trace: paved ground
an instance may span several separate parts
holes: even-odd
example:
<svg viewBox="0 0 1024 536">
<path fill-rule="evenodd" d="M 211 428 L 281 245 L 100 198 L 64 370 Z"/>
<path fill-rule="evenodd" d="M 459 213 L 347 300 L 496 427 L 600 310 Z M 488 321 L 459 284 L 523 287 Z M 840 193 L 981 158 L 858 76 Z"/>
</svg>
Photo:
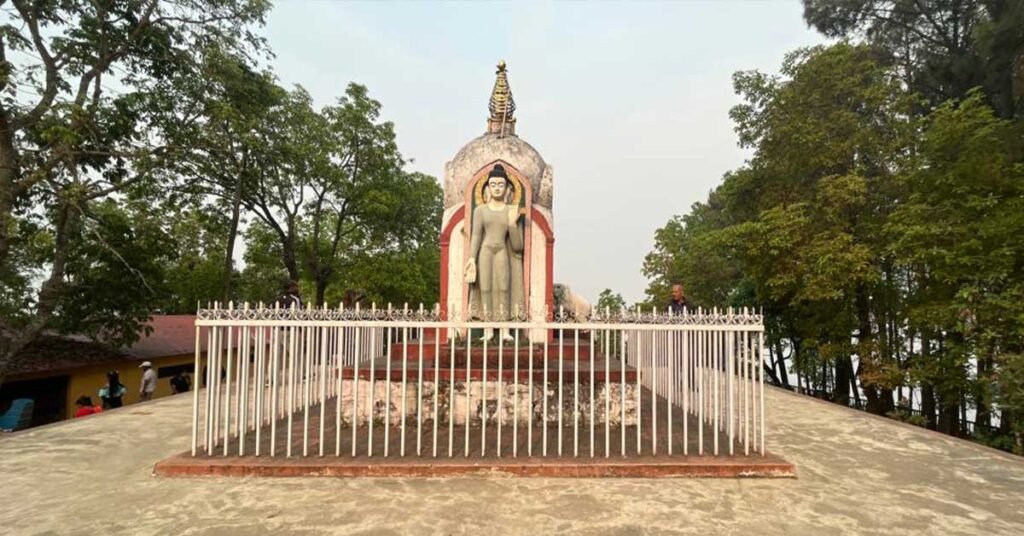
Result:
<svg viewBox="0 0 1024 536">
<path fill-rule="evenodd" d="M 190 397 L 173 397 L 75 421 L 0 438 L 0 532 L 7 534 L 378 534 L 572 533 L 577 534 L 902 534 L 1024 534 L 1024 461 L 971 444 L 780 391 L 768 390 L 769 450 L 797 464 L 797 480 L 594 480 L 487 478 L 423 479 L 163 479 L 150 476 L 153 462 L 186 449 L 189 443 Z"/>
</svg>

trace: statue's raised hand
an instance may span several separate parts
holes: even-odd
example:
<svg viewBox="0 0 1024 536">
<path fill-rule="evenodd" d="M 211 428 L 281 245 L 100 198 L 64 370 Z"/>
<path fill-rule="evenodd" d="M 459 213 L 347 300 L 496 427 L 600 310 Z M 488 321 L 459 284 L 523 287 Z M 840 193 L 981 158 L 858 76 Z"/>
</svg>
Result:
<svg viewBox="0 0 1024 536">
<path fill-rule="evenodd" d="M 517 224 L 520 214 L 518 207 L 509 207 L 508 214 L 508 223 L 510 227 L 514 226 Z"/>
</svg>

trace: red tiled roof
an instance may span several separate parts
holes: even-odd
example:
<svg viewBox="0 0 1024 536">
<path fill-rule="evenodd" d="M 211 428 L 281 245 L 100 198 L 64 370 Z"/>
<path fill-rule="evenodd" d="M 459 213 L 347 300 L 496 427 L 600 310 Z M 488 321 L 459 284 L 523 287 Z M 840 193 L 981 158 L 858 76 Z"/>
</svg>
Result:
<svg viewBox="0 0 1024 536">
<path fill-rule="evenodd" d="M 169 356 L 188 354 L 195 354 L 195 315 L 158 315 L 152 317 L 148 325 L 153 328 L 149 336 L 144 336 L 129 347 L 125 347 L 121 350 L 130 356 L 140 359 L 150 359 Z M 205 341 L 202 341 L 202 349 L 205 350 Z"/>
<path fill-rule="evenodd" d="M 16 354 L 11 368 L 6 372 L 12 375 L 62 370 L 103 363 L 116 363 L 120 361 L 138 361 L 185 354 L 192 355 L 195 351 L 195 315 L 156 315 L 147 323 L 152 329 L 151 333 L 129 347 L 117 349 L 79 335 L 62 336 L 45 333 Z M 201 351 L 206 349 L 205 339 L 201 344 Z"/>
<path fill-rule="evenodd" d="M 50 335 L 43 335 L 27 345 L 14 356 L 12 365 L 7 373 L 11 375 L 61 370 L 94 364 L 127 360 L 128 356 L 115 349 L 100 343 L 73 338 Z"/>
</svg>

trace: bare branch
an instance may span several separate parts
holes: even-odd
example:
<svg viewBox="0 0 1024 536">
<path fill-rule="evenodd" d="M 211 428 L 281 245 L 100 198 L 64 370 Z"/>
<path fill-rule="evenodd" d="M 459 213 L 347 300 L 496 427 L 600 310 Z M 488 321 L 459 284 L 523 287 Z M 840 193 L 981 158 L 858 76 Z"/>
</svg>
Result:
<svg viewBox="0 0 1024 536">
<path fill-rule="evenodd" d="M 45 84 L 40 100 L 28 113 L 16 118 L 12 121 L 12 131 L 15 132 L 22 129 L 26 126 L 36 122 L 50 109 L 58 93 L 59 86 L 58 73 L 59 68 L 58 61 L 53 57 L 43 41 L 36 16 L 33 9 L 28 6 L 24 0 L 11 0 L 29 29 L 33 43 L 45 69 Z"/>
</svg>

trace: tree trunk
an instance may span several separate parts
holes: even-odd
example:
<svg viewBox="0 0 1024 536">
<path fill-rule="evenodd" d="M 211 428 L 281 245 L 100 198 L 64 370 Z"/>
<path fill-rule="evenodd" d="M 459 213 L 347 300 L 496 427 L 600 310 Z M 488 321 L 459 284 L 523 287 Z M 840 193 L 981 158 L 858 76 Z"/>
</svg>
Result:
<svg viewBox="0 0 1024 536">
<path fill-rule="evenodd" d="M 921 387 L 921 411 L 925 421 L 926 428 L 933 430 L 937 430 L 936 407 L 934 389 L 931 383 L 926 382 L 922 382 Z"/>
<path fill-rule="evenodd" d="M 282 242 L 283 262 L 290 279 L 297 282 L 300 278 L 297 262 L 294 231 L 289 228 L 289 236 Z"/>
<path fill-rule="evenodd" d="M 779 378 L 786 389 L 790 389 L 790 384 L 788 376 L 788 372 L 786 366 L 786 361 L 783 353 L 782 342 L 780 338 L 776 342 L 776 349 L 778 357 Z"/>
<path fill-rule="evenodd" d="M 938 430 L 946 434 L 959 437 L 960 436 L 959 417 L 959 404 L 955 401 L 943 401 L 939 409 L 939 413 Z"/>
<path fill-rule="evenodd" d="M 224 263 L 223 296 L 224 302 L 231 301 L 232 293 L 231 284 L 233 277 L 233 253 L 239 225 L 240 217 L 240 212 L 244 181 L 240 173 L 236 179 L 236 183 L 232 199 L 232 213 L 227 240 Z"/>
<path fill-rule="evenodd" d="M 321 275 L 322 274 L 317 274 L 315 283 L 316 299 L 314 305 L 322 305 L 325 301 L 325 297 L 326 289 L 328 285 L 328 278 Z"/>
<path fill-rule="evenodd" d="M 856 371 L 867 402 L 865 408 L 868 412 L 881 415 L 885 413 L 884 409 L 881 403 L 877 387 L 869 381 L 865 381 L 864 377 L 867 372 L 874 369 L 877 358 L 871 322 L 869 293 L 866 285 L 860 283 L 857 287 L 855 294 L 855 305 L 858 322 L 858 349 L 859 365 Z"/>
<path fill-rule="evenodd" d="M 850 385 L 853 378 L 853 371 L 852 362 L 849 357 L 841 357 L 836 359 L 836 375 L 835 388 L 832 394 L 832 401 L 849 407 L 850 393 Z"/>
<path fill-rule="evenodd" d="M 64 202 L 59 207 L 56 215 L 55 230 L 54 256 L 50 269 L 50 276 L 43 283 L 38 294 L 36 312 L 33 318 L 23 327 L 13 327 L 0 318 L 0 384 L 10 370 L 13 363 L 14 356 L 30 343 L 35 340 L 48 324 L 57 307 L 70 248 L 70 239 L 69 234 L 78 220 L 79 210 Z"/>
<path fill-rule="evenodd" d="M 991 426 L 991 409 L 984 390 L 981 386 L 984 382 L 978 382 L 979 387 L 975 389 L 974 398 L 976 409 L 975 423 L 982 426 L 987 429 Z M 992 368 L 992 359 L 991 354 L 978 358 L 978 367 L 977 378 L 982 379 L 987 377 L 989 372 Z"/>
<path fill-rule="evenodd" d="M 18 195 L 18 183 L 20 171 L 18 154 L 14 145 L 14 133 L 11 128 L 9 113 L 5 108 L 0 108 L 0 271 L 6 270 L 10 245 L 10 233 L 14 226 L 13 214 L 15 201 Z"/>
</svg>

